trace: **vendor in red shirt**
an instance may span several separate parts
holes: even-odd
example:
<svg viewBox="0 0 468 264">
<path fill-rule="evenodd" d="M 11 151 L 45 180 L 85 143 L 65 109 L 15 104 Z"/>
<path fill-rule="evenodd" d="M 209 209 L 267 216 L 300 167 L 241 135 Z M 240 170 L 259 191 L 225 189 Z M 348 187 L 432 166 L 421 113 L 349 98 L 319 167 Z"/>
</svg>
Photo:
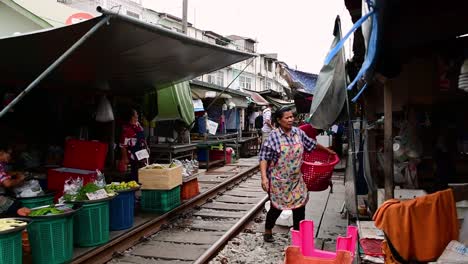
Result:
<svg viewBox="0 0 468 264">
<path fill-rule="evenodd" d="M 147 148 L 147 145 L 145 137 L 143 128 L 138 121 L 138 115 L 137 111 L 133 109 L 129 109 L 125 115 L 123 116 L 125 123 L 123 126 L 122 131 L 120 143 L 121 151 L 121 159 L 122 167 L 125 168 L 129 163 L 131 167 L 131 179 L 138 182 L 138 171 L 140 164 L 134 153 L 143 149 Z"/>
</svg>

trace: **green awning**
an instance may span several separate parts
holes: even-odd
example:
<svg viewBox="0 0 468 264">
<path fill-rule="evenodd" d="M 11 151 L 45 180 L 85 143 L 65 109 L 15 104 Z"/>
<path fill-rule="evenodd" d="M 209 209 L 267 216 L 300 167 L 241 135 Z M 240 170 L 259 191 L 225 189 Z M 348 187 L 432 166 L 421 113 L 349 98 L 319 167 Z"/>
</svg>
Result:
<svg viewBox="0 0 468 264">
<path fill-rule="evenodd" d="M 155 121 L 176 120 L 181 120 L 188 125 L 192 124 L 195 119 L 194 110 L 190 87 L 189 82 L 186 81 L 178 84 L 174 85 L 158 90 L 157 98 L 158 104 L 158 115 L 156 116 Z"/>
</svg>

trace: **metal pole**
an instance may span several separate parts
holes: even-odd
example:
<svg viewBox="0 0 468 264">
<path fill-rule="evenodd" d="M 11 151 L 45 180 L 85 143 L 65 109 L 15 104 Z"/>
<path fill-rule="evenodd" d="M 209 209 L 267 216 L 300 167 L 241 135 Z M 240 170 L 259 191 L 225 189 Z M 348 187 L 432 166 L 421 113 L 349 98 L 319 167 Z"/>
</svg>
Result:
<svg viewBox="0 0 468 264">
<path fill-rule="evenodd" d="M 85 34 L 77 41 L 65 52 L 44 71 L 32 82 L 28 86 L 11 102 L 0 112 L 0 118 L 2 117 L 15 105 L 34 88 L 54 70 L 64 61 L 82 44 L 94 33 L 103 25 L 109 21 L 110 16 L 106 16 L 95 25 Z"/>
<path fill-rule="evenodd" d="M 394 182 L 393 159 L 393 145 L 392 122 L 392 80 L 387 80 L 384 85 L 384 164 L 385 200 L 393 199 L 394 195 Z"/>
<path fill-rule="evenodd" d="M 188 34 L 187 29 L 187 25 L 188 9 L 188 0 L 183 0 L 183 31 L 184 34 Z"/>
</svg>

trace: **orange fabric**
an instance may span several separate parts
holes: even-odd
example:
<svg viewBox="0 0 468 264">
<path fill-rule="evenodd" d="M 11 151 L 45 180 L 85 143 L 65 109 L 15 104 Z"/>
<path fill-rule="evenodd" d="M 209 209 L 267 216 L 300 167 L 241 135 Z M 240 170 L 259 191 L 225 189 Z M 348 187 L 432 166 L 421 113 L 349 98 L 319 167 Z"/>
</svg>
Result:
<svg viewBox="0 0 468 264">
<path fill-rule="evenodd" d="M 374 215 L 375 226 L 384 231 L 388 239 L 401 257 L 405 260 L 413 260 L 422 262 L 435 261 L 443 252 L 448 243 L 453 240 L 457 240 L 459 231 L 455 203 L 453 196 L 452 189 L 443 191 L 406 201 L 393 200 L 389 200 L 382 204 Z M 391 251 L 384 246 L 385 254 Z"/>
<path fill-rule="evenodd" d="M 325 259 L 313 257 L 307 257 L 303 256 L 301 252 L 299 247 L 293 246 L 287 246 L 285 254 L 285 259 L 284 264 L 352 264 L 353 258 L 350 252 L 346 251 L 337 251 L 337 255 L 335 259 Z"/>
<path fill-rule="evenodd" d="M 382 244 L 382 250 L 384 254 L 385 257 L 384 258 L 385 264 L 400 264 L 400 262 L 396 261 L 393 257 L 391 253 L 390 249 L 386 241 L 383 241 Z"/>
</svg>

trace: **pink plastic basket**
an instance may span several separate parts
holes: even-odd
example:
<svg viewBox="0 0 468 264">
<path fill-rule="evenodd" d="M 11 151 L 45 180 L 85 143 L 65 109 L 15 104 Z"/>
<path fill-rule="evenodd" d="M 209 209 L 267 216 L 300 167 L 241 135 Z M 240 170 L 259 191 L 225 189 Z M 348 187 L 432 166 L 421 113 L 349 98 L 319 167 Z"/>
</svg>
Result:
<svg viewBox="0 0 468 264">
<path fill-rule="evenodd" d="M 305 182 L 309 191 L 322 191 L 328 188 L 332 184 L 331 179 L 334 167 L 340 160 L 336 154 L 332 155 L 325 151 L 319 150 L 314 150 L 310 152 L 304 152 L 303 157 L 303 163 L 301 167 L 301 171 Z"/>
</svg>

